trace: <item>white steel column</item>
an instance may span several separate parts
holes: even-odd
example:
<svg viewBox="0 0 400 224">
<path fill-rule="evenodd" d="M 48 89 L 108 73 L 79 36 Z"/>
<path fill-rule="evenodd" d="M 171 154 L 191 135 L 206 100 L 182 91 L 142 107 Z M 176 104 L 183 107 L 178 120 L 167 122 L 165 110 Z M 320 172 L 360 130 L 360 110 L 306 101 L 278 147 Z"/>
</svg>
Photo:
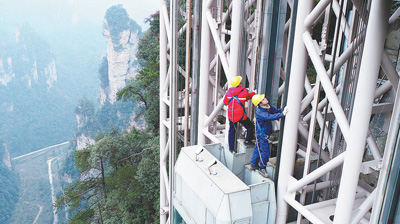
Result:
<svg viewBox="0 0 400 224">
<path fill-rule="evenodd" d="M 198 93 L 199 89 L 199 82 L 200 60 L 200 18 L 201 14 L 200 1 L 202 0 L 194 0 L 193 11 L 193 47 L 192 45 L 193 53 L 192 59 L 193 61 L 192 68 L 191 103 L 191 114 L 190 118 L 191 122 L 190 127 L 190 141 L 191 145 L 197 144 L 198 138 L 198 113 L 199 97 Z"/>
<path fill-rule="evenodd" d="M 169 129 L 169 145 L 168 143 L 169 151 L 169 204 L 169 223 L 172 224 L 174 219 L 173 206 L 174 184 L 175 164 L 177 148 L 177 129 L 178 107 L 177 86 L 178 64 L 178 31 L 178 7 L 179 9 L 178 0 L 170 0 L 170 24 L 171 36 L 170 43 L 170 75 L 169 79 L 170 81 L 169 95 L 170 99 L 169 116 L 170 120 L 169 121 L 170 128 Z"/>
<path fill-rule="evenodd" d="M 208 10 L 207 3 L 212 1 L 208 0 L 210 1 L 203 2 L 202 7 L 202 17 L 201 28 L 202 26 L 201 33 L 201 41 L 200 64 L 200 75 L 199 98 L 199 104 L 198 108 L 199 112 L 198 127 L 199 127 L 198 134 L 198 144 L 203 145 L 206 143 L 206 138 L 202 132 L 205 127 L 204 123 L 206 119 L 206 114 L 208 110 L 208 105 L 209 77 L 210 57 L 210 49 L 212 45 L 210 29 L 208 25 L 206 14 Z"/>
<path fill-rule="evenodd" d="M 232 5 L 233 5 L 232 10 L 232 26 L 231 31 L 230 50 L 229 67 L 229 71 L 227 74 L 227 80 L 231 80 L 230 79 L 235 76 L 240 76 L 239 71 L 240 62 L 241 40 L 243 26 L 241 25 L 245 22 L 242 21 L 243 13 L 243 1 L 241 0 L 233 0 Z"/>
<path fill-rule="evenodd" d="M 166 149 L 167 139 L 167 129 L 165 125 L 161 122 L 167 120 L 167 106 L 163 100 L 166 96 L 165 91 L 163 87 L 164 82 L 167 76 L 167 32 L 165 27 L 164 20 L 163 10 L 160 10 L 160 50 L 159 52 L 160 56 L 160 94 L 159 98 L 160 110 L 160 145 L 160 179 L 160 224 L 165 224 L 167 220 L 167 216 L 168 206 L 166 198 L 166 190 L 168 186 L 165 185 L 165 181 L 163 173 L 166 171 L 166 159 L 163 158 Z M 163 9 L 164 0 L 161 0 L 161 5 L 160 9 Z"/>
<path fill-rule="evenodd" d="M 184 147 L 188 146 L 189 138 L 190 135 L 189 130 L 189 126 L 190 122 L 189 118 L 190 102 L 189 104 L 190 92 L 190 86 L 189 82 L 190 78 L 190 65 L 191 65 L 190 61 L 191 57 L 190 58 L 191 51 L 190 47 L 191 41 L 191 4 L 192 0 L 187 0 L 186 3 L 186 17 L 187 21 L 186 32 L 186 57 L 185 68 L 186 72 L 185 87 L 185 119 L 186 125 L 185 123 L 184 142 Z"/>
<path fill-rule="evenodd" d="M 350 223 L 352 214 L 357 185 L 359 177 L 359 172 L 365 147 L 374 96 L 374 91 L 376 87 L 376 81 L 378 77 L 383 49 L 386 35 L 388 20 L 390 12 L 391 1 L 372 1 L 370 16 L 366 35 L 363 56 L 361 64 L 354 105 L 353 116 L 350 127 L 350 134 L 351 138 L 348 139 L 347 153 L 344 161 L 340 187 L 334 219 L 334 223 L 340 224 L 345 223 Z"/>
<path fill-rule="evenodd" d="M 288 183 L 289 179 L 293 172 L 297 147 L 298 132 L 297 132 L 300 119 L 300 106 L 304 90 L 305 77 L 307 64 L 307 52 L 303 40 L 302 35 L 305 31 L 304 20 L 311 10 L 313 5 L 314 0 L 303 0 L 298 6 L 295 34 L 294 38 L 293 57 L 289 87 L 287 104 L 290 111 L 286 116 L 283 136 L 281 160 L 277 190 L 277 217 L 276 222 L 279 224 L 286 222 L 288 211 L 288 204 L 285 202 L 284 197 L 287 192 Z"/>
</svg>

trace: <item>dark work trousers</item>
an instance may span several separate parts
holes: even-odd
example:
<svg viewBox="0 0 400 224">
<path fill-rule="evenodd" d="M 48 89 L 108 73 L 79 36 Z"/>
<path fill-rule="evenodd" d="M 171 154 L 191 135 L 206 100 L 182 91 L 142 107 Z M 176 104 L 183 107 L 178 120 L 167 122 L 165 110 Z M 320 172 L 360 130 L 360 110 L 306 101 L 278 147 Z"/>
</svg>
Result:
<svg viewBox="0 0 400 224">
<path fill-rule="evenodd" d="M 270 152 L 270 148 L 268 140 L 269 136 L 265 135 L 264 136 L 260 135 L 257 135 L 257 140 L 256 144 L 252 157 L 251 162 L 251 166 L 254 167 L 258 167 L 261 169 L 265 169 L 269 160 Z"/>
<path fill-rule="evenodd" d="M 241 123 L 247 130 L 246 139 L 247 141 L 251 141 L 254 137 L 254 125 L 250 120 L 248 117 L 246 120 L 241 120 L 235 123 L 229 120 L 230 125 L 229 130 L 229 136 L 228 134 L 229 142 L 229 148 L 232 152 L 234 150 L 235 140 L 236 129 L 238 128 L 238 123 Z"/>
</svg>

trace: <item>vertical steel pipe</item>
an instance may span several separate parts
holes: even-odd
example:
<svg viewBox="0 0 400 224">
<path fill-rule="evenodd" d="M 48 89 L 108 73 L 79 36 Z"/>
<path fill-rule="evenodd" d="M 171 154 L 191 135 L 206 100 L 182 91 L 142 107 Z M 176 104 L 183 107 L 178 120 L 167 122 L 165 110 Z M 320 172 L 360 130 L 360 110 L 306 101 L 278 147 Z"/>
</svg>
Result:
<svg viewBox="0 0 400 224">
<path fill-rule="evenodd" d="M 201 21 L 202 21 L 201 26 L 201 44 L 205 47 L 201 47 L 200 60 L 200 73 L 199 100 L 199 104 L 198 111 L 199 109 L 198 126 L 198 144 L 203 145 L 206 143 L 206 138 L 202 132 L 202 129 L 206 127 L 204 127 L 204 122 L 206 119 L 206 114 L 208 110 L 208 106 L 209 102 L 208 103 L 209 80 L 209 70 L 211 58 L 210 51 L 211 42 L 212 44 L 211 37 L 210 28 L 206 16 L 202 16 Z M 202 10 L 202 15 L 206 15 L 208 11 L 207 5 L 203 3 Z"/>
<path fill-rule="evenodd" d="M 193 11 L 193 18 L 194 16 L 193 25 L 193 44 L 192 49 L 193 53 L 192 58 L 192 75 L 191 106 L 191 122 L 190 141 L 191 145 L 196 145 L 198 136 L 198 118 L 199 110 L 198 112 L 199 100 L 199 94 L 200 60 L 200 25 L 201 15 L 200 11 L 201 7 L 201 0 L 194 0 Z"/>
<path fill-rule="evenodd" d="M 164 89 L 160 89 L 160 96 L 159 100 L 160 108 L 160 141 L 160 212 L 160 224 L 165 224 L 167 220 L 167 213 L 162 209 L 167 206 L 166 199 L 166 188 L 169 186 L 165 184 L 164 176 L 162 174 L 164 169 L 166 165 L 166 160 L 163 156 L 166 150 L 167 136 L 167 128 L 161 122 L 167 119 L 167 106 L 163 100 L 166 96 Z M 164 12 L 160 9 L 160 22 L 159 26 L 160 30 L 160 48 L 159 52 L 160 56 L 160 86 L 162 86 L 167 75 L 167 33 L 164 21 Z M 161 0 L 161 9 L 164 4 L 165 0 Z"/>
<path fill-rule="evenodd" d="M 290 75 L 291 77 L 290 69 L 292 64 L 293 54 L 293 50 L 295 31 L 297 15 L 298 7 L 298 0 L 294 0 L 291 5 L 290 28 L 288 35 L 288 44 L 286 57 L 285 62 L 285 78 L 284 83 L 285 93 L 282 97 L 282 107 L 284 108 L 287 104 L 287 93 L 289 89 Z M 285 118 L 280 119 L 280 130 L 278 140 L 278 144 L 276 158 L 276 167 L 275 172 L 274 181 L 276 188 L 276 192 L 277 194 L 279 172 L 281 157 L 282 146 Z"/>
<path fill-rule="evenodd" d="M 243 2 L 245 1 L 239 0 L 233 0 L 232 5 L 233 5 L 232 10 L 232 21 L 231 34 L 232 32 L 231 39 L 231 43 L 229 63 L 229 69 L 228 73 L 226 70 L 227 78 L 229 80 L 234 76 L 242 75 L 240 73 L 239 75 L 240 68 L 239 70 L 240 65 L 241 45 L 242 30 L 243 18 L 242 20 L 243 14 Z"/>
<path fill-rule="evenodd" d="M 314 0 L 304 0 L 298 5 L 297 22 L 294 39 L 293 58 L 288 95 L 288 106 L 290 111 L 287 115 L 285 119 L 282 147 L 281 158 L 285 158 L 280 163 L 278 184 L 277 189 L 277 220 L 276 218 L 277 224 L 286 223 L 288 211 L 288 205 L 284 200 L 284 196 L 286 193 L 288 185 L 288 181 L 293 172 L 297 146 L 299 117 L 300 111 L 300 105 L 304 90 L 304 86 L 307 63 L 307 52 L 303 42 L 302 35 L 305 31 L 304 20 L 312 8 Z"/>
<path fill-rule="evenodd" d="M 171 40 L 170 47 L 171 45 L 170 54 L 171 59 L 170 62 L 171 69 L 170 78 L 170 89 L 169 87 L 171 105 L 169 109 L 170 126 L 169 133 L 170 142 L 169 149 L 169 199 L 169 220 L 171 224 L 174 219 L 173 205 L 174 185 L 174 178 L 177 143 L 177 123 L 176 123 L 178 115 L 177 114 L 178 99 L 177 94 L 177 86 L 178 64 L 178 10 L 179 6 L 178 4 L 178 0 L 170 0 L 170 8 L 171 24 Z"/>
<path fill-rule="evenodd" d="M 367 137 L 374 96 L 374 91 L 376 87 L 376 82 L 379 74 L 380 64 L 382 56 L 390 11 L 392 1 L 372 1 L 369 20 L 366 34 L 364 51 L 359 74 L 359 79 L 357 85 L 356 96 L 354 103 L 353 116 L 349 132 L 352 137 L 348 139 L 347 153 L 344 161 L 340 187 L 337 202 L 335 213 L 334 222 L 338 224 L 350 222 L 353 208 L 355 195 L 359 177 L 359 172 L 361 165 Z"/>
<path fill-rule="evenodd" d="M 185 101 L 186 99 L 185 106 L 185 120 L 186 120 L 184 136 L 184 147 L 188 146 L 190 132 L 189 134 L 189 126 L 190 122 L 189 117 L 189 112 L 190 108 L 189 103 L 189 97 L 190 97 L 189 93 L 190 87 L 189 83 L 190 77 L 190 72 L 191 50 L 190 45 L 191 47 L 191 16 L 192 18 L 191 11 L 191 5 L 192 1 L 191 0 L 187 0 L 186 3 L 186 18 L 187 20 L 186 25 L 187 23 L 186 30 L 186 54 L 185 69 L 186 73 L 185 84 Z"/>
<path fill-rule="evenodd" d="M 314 138 L 315 130 L 317 123 L 318 102 L 319 101 L 320 93 L 320 85 L 319 78 L 317 77 L 314 94 L 314 98 L 312 106 L 310 126 L 309 129 L 309 133 L 307 142 L 307 146 L 305 159 L 303 172 L 303 176 L 305 176 L 309 174 L 311 159 L 312 145 Z M 300 196 L 300 203 L 303 204 L 305 203 L 306 195 L 305 190 L 303 190 L 301 195 Z M 297 222 L 301 221 L 302 217 L 300 212 L 298 215 Z"/>
</svg>

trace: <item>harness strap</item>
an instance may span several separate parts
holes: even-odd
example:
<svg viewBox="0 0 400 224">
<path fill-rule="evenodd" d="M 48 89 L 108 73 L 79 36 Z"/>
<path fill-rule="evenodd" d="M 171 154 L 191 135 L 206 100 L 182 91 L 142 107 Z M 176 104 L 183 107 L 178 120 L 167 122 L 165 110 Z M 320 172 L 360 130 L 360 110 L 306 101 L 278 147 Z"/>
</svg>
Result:
<svg viewBox="0 0 400 224">
<path fill-rule="evenodd" d="M 234 99 L 235 99 L 243 109 L 243 113 L 241 118 L 238 120 L 240 121 L 242 120 L 245 114 L 245 106 L 242 104 L 237 96 L 234 96 L 230 98 L 228 102 L 229 105 Z M 243 88 L 238 94 L 244 90 Z M 232 110 L 233 110 L 233 106 L 232 105 Z M 232 117 L 233 115 L 233 111 L 232 112 Z"/>
</svg>

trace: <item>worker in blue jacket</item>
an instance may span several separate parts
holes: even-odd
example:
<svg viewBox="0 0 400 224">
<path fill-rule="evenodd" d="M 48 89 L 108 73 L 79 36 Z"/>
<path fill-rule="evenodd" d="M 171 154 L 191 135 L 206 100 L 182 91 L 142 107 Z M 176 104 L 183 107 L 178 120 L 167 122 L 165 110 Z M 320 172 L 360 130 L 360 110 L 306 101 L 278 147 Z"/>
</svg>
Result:
<svg viewBox="0 0 400 224">
<path fill-rule="evenodd" d="M 270 154 L 270 148 L 268 140 L 273 130 L 271 121 L 280 119 L 286 115 L 289 110 L 285 107 L 282 111 L 282 108 L 278 109 L 268 104 L 269 102 L 264 94 L 257 94 L 252 97 L 253 104 L 257 107 L 255 115 L 256 141 L 256 145 L 252 156 L 251 163 L 251 170 L 259 170 L 259 173 L 265 177 L 269 177 L 265 170 Z"/>
</svg>

